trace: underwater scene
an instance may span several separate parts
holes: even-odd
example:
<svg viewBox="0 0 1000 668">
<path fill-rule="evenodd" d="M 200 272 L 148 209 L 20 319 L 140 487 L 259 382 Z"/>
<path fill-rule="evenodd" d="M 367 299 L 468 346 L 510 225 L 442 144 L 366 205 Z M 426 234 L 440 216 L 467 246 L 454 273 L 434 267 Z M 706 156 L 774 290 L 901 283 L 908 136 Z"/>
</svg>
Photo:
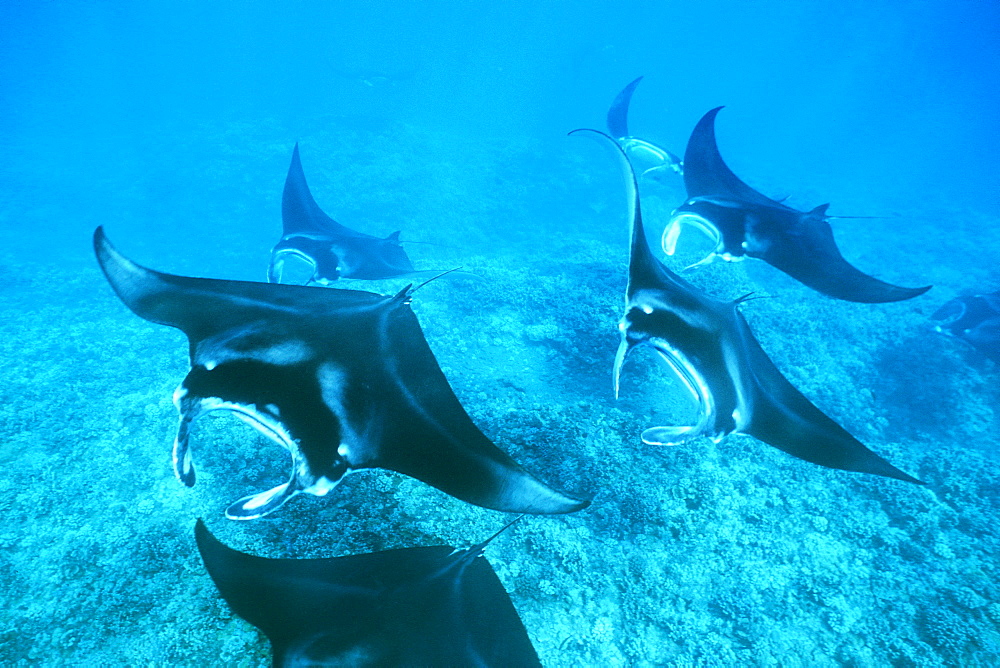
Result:
<svg viewBox="0 0 1000 668">
<path fill-rule="evenodd" d="M 0 431 L 0 664 L 7 666 L 994 666 L 1000 664 L 1000 180 L 1000 6 L 993 2 L 516 1 L 220 2 L 5 2 L 0 9 Z"/>
</svg>

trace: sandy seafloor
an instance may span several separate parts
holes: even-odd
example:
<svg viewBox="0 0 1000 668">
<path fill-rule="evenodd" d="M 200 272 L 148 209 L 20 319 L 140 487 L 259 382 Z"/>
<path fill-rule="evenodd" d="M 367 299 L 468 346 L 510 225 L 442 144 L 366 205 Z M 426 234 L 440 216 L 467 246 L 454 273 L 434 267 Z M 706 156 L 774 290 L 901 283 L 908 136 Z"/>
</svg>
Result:
<svg viewBox="0 0 1000 668">
<path fill-rule="evenodd" d="M 189 368 L 183 334 L 136 318 L 114 297 L 91 256 L 90 233 L 100 223 L 121 251 L 145 265 L 179 274 L 260 280 L 280 228 L 280 194 L 292 142 L 300 140 L 306 173 L 319 204 L 341 222 L 366 232 L 440 244 L 407 247 L 419 269 L 464 267 L 482 280 L 441 279 L 417 292 L 412 306 L 445 373 L 478 426 L 523 465 L 554 486 L 593 497 L 593 506 L 570 516 L 525 518 L 489 547 L 487 555 L 514 600 L 544 665 L 987 666 L 1000 657 L 1000 474 L 997 470 L 998 368 L 965 346 L 930 331 L 927 316 L 957 293 L 997 290 L 1000 274 L 983 250 L 1000 246 L 1000 225 L 976 210 L 915 200 L 908 208 L 878 200 L 839 202 L 836 193 L 784 192 L 779 179 L 752 184 L 803 209 L 833 199 L 835 212 L 888 214 L 889 219 L 833 221 L 842 253 L 858 267 L 895 284 L 936 286 L 917 300 L 885 305 L 852 304 L 821 297 L 760 262 L 709 265 L 690 278 L 722 299 L 762 293 L 741 308 L 767 352 L 795 386 L 870 447 L 928 483 L 927 487 L 819 468 L 742 435 L 668 448 L 645 446 L 638 437 L 645 427 L 690 421 L 694 407 L 667 370 L 648 353 L 634 355 L 625 370 L 620 401 L 613 398 L 611 374 L 624 287 L 627 241 L 624 194 L 612 157 L 589 141 L 554 136 L 549 145 L 452 137 L 400 124 L 346 133 L 331 119 L 312 135 L 294 137 L 277 123 L 223 124 L 122 149 L 124 159 L 162 167 L 142 182 L 99 172 L 89 176 L 118 199 L 106 206 L 84 185 L 71 197 L 51 199 L 45 183 L 23 184 L 0 201 L 0 353 L 2 357 L 0 519 L 0 663 L 7 665 L 270 665 L 268 641 L 229 611 L 199 561 L 191 531 L 199 516 L 224 543 L 274 558 L 334 556 L 416 545 L 471 545 L 496 531 L 510 516 L 465 504 L 414 480 L 381 470 L 352 475 L 324 499 L 300 496 L 266 519 L 238 524 L 222 517 L 228 503 L 285 479 L 288 457 L 232 416 L 205 419 L 192 439 L 199 484 L 188 490 L 173 477 L 169 458 L 176 417 L 170 394 Z M 656 231 L 683 194 L 674 186 L 643 182 L 647 225 Z M 73 221 L 78 234 L 51 248 L 51 221 Z M 344 283 L 344 287 L 393 292 L 406 282 Z"/>
</svg>

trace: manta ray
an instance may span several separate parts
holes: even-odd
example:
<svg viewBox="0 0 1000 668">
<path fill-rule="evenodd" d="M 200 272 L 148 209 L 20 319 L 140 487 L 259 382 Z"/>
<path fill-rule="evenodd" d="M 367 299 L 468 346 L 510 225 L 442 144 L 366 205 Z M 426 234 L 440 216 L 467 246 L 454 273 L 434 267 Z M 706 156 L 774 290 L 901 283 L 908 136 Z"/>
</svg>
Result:
<svg viewBox="0 0 1000 668">
<path fill-rule="evenodd" d="M 323 497 L 350 472 L 371 468 L 389 469 L 415 478 L 463 501 L 498 510 L 523 513 L 566 513 L 584 508 L 589 502 L 555 491 L 524 470 L 476 427 L 457 399 L 428 345 L 410 305 L 412 285 L 390 296 L 361 291 L 175 276 L 144 268 L 118 253 L 99 226 L 94 235 L 94 248 L 100 265 L 116 294 L 135 314 L 149 321 L 181 329 L 189 338 L 191 369 L 173 396 L 181 418 L 173 449 L 174 473 L 188 487 L 196 482 L 188 438 L 197 419 L 212 411 L 230 411 L 291 453 L 292 467 L 289 481 L 262 493 L 246 496 L 230 506 L 226 513 L 231 519 L 253 519 L 272 512 L 301 491 Z"/>
<path fill-rule="evenodd" d="M 303 559 L 269 559 L 235 551 L 216 539 L 200 519 L 194 531 L 201 558 L 221 595 L 237 615 L 259 628 L 271 642 L 274 666 L 490 666 L 499 668 L 541 666 L 524 626 L 510 598 L 488 561 L 482 556 L 487 544 L 501 532 L 471 548 L 459 550 L 446 546 L 408 548 L 333 558 Z"/>
<path fill-rule="evenodd" d="M 913 298 L 926 292 L 931 286 L 908 288 L 892 285 L 863 273 L 845 260 L 835 242 L 827 213 L 828 203 L 806 212 L 797 210 L 761 194 L 740 180 L 723 161 L 717 146 L 714 125 L 716 116 L 723 107 L 716 107 L 702 117 L 691 134 L 684 157 L 684 181 L 688 197 L 687 201 L 675 210 L 663 233 L 663 251 L 672 256 L 683 225 L 690 225 L 712 238 L 716 244 L 715 249 L 703 262 L 718 258 L 731 261 L 749 257 L 761 259 L 818 292 L 842 300 L 866 303 L 894 302 Z"/>
<path fill-rule="evenodd" d="M 611 136 L 615 138 L 625 151 L 629 159 L 642 175 L 659 180 L 666 174 L 683 174 L 683 165 L 680 158 L 668 150 L 648 141 L 632 136 L 628 129 L 628 113 L 631 99 L 636 88 L 644 77 L 640 76 L 627 85 L 614 99 L 607 114 L 607 125 Z"/>
<path fill-rule="evenodd" d="M 947 302 L 931 316 L 932 320 L 940 322 L 934 327 L 937 332 L 959 339 L 970 345 L 986 357 L 1000 364 L 1000 291 L 992 293 L 959 297 Z"/>
<path fill-rule="evenodd" d="M 356 231 L 339 223 L 323 212 L 314 200 L 306 181 L 296 142 L 283 191 L 282 206 L 283 235 L 272 250 L 268 273 L 268 283 L 283 283 L 285 263 L 292 256 L 314 269 L 305 282 L 326 285 L 341 277 L 373 280 L 425 274 L 429 272 L 416 272 L 399 239 L 400 232 L 396 231 L 384 239 Z"/>
<path fill-rule="evenodd" d="M 599 135 L 615 146 L 628 188 L 631 243 L 625 309 L 619 325 L 622 340 L 616 354 L 613 371 L 615 396 L 619 393 L 621 371 L 630 353 L 638 347 L 651 346 L 677 375 L 691 393 L 698 406 L 698 422 L 692 426 L 662 426 L 644 430 L 641 440 L 650 445 L 677 445 L 705 436 L 717 442 L 731 433 L 746 433 L 795 457 L 830 468 L 873 474 L 923 484 L 869 449 L 810 402 L 778 370 L 753 335 L 738 306 L 746 297 L 732 301 L 717 301 L 674 273 L 654 257 L 646 238 L 641 214 L 637 179 L 625 153 L 612 138 L 596 130 L 574 130 Z"/>
</svg>

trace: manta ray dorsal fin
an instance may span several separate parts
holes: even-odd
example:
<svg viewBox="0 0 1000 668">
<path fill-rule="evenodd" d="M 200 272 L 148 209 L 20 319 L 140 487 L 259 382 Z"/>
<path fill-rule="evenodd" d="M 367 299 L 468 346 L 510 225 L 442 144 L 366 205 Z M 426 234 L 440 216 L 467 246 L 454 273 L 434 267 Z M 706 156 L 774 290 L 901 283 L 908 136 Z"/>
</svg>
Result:
<svg viewBox="0 0 1000 668">
<path fill-rule="evenodd" d="M 830 205 L 829 203 L 818 205 L 806 214 L 811 217 L 822 218 L 824 219 L 828 217 L 827 215 L 827 211 Z"/>
<path fill-rule="evenodd" d="M 401 231 L 397 230 L 391 234 L 387 238 L 386 236 L 386 241 L 390 241 L 398 244 Z"/>
</svg>

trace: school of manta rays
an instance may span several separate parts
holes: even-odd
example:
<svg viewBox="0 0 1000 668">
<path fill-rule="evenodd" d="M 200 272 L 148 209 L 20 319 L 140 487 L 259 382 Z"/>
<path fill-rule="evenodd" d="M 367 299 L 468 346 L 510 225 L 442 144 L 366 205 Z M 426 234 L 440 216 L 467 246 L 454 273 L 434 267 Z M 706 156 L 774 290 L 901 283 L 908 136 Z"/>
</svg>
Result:
<svg viewBox="0 0 1000 668">
<path fill-rule="evenodd" d="M 117 296 L 141 319 L 181 329 L 189 339 L 191 368 L 173 396 L 181 418 L 171 454 L 176 475 L 188 487 L 197 480 L 189 441 L 196 420 L 211 411 L 231 411 L 292 454 L 289 481 L 234 501 L 225 512 L 229 519 L 250 520 L 274 512 L 300 492 L 323 497 L 348 473 L 377 467 L 410 476 L 465 502 L 512 514 L 562 514 L 587 508 L 589 499 L 552 488 L 512 459 L 479 430 L 456 397 L 424 337 L 410 303 L 417 288 L 412 284 L 392 295 L 327 287 L 339 278 L 433 280 L 441 271 L 417 271 L 399 242 L 399 231 L 383 239 L 347 228 L 324 213 L 309 192 L 296 143 L 282 196 L 283 235 L 271 252 L 266 283 L 175 276 L 142 267 L 118 252 L 98 227 L 93 242 L 99 264 Z M 716 145 L 715 122 L 721 107 L 708 111 L 695 126 L 682 159 L 664 148 L 629 134 L 626 115 L 640 76 L 616 96 L 607 115 L 607 130 L 572 130 L 607 144 L 625 174 L 630 242 L 625 308 L 619 323 L 621 339 L 612 370 L 616 397 L 623 366 L 633 349 L 649 345 L 679 377 L 698 407 L 695 425 L 651 426 L 640 435 L 645 444 L 679 445 L 704 436 L 717 442 L 731 433 L 745 433 L 794 457 L 826 467 L 923 484 L 864 445 L 814 405 L 785 378 L 763 350 L 739 309 L 744 298 L 724 302 L 695 287 L 660 261 L 650 247 L 641 217 L 638 178 L 682 178 L 688 196 L 668 220 L 661 238 L 663 253 L 673 256 L 685 227 L 704 233 L 716 245 L 703 261 L 759 258 L 816 291 L 836 299 L 875 304 L 913 299 L 931 287 L 898 287 L 861 272 L 842 256 L 833 237 L 826 204 L 801 212 L 754 190 L 729 170 Z M 275 665 L 541 665 L 508 593 L 482 553 L 494 536 L 470 548 L 418 547 L 322 559 L 269 559 L 239 552 L 219 542 L 199 519 L 194 535 L 206 569 L 230 608 L 269 637 Z M 1000 292 L 952 299 L 933 314 L 937 331 L 960 339 L 1000 364 L 1000 296 Z M 291 282 L 290 260 L 312 272 Z"/>
</svg>

